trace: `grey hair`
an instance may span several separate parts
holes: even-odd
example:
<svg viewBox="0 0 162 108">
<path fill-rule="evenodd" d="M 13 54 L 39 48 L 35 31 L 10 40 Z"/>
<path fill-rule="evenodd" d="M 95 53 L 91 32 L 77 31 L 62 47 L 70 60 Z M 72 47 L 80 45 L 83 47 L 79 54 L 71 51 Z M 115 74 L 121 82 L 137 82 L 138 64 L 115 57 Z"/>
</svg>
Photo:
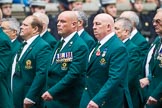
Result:
<svg viewBox="0 0 162 108">
<path fill-rule="evenodd" d="M 16 30 L 17 32 L 17 36 L 19 34 L 20 30 L 20 23 L 14 18 L 4 18 L 3 17 L 2 22 L 5 21 L 9 22 L 9 28 L 12 30 Z"/>
<path fill-rule="evenodd" d="M 157 8 L 157 12 L 162 12 L 162 8 L 159 8 L 158 10 Z"/>
<path fill-rule="evenodd" d="M 88 18 L 85 12 L 79 9 L 75 9 L 75 8 L 72 10 L 77 12 L 77 17 L 79 21 L 83 21 L 83 27 L 87 27 L 88 25 Z"/>
<path fill-rule="evenodd" d="M 88 19 L 88 18 L 84 12 L 82 11 L 78 11 L 78 16 L 79 14 L 78 19 L 78 20 L 82 20 L 83 22 L 83 27 L 87 27 Z"/>
<path fill-rule="evenodd" d="M 118 18 L 114 21 L 117 22 L 122 22 L 122 28 L 125 30 L 127 30 L 131 33 L 133 29 L 133 25 L 132 22 L 127 18 L 121 17 L 119 18 Z"/>
<path fill-rule="evenodd" d="M 127 14 L 126 18 L 127 18 L 133 23 L 135 27 L 137 27 L 139 23 L 139 18 L 137 14 L 135 12 L 131 11 L 125 11 L 121 14 L 121 17 L 125 17 L 126 16 L 122 16 L 122 14 Z"/>
</svg>

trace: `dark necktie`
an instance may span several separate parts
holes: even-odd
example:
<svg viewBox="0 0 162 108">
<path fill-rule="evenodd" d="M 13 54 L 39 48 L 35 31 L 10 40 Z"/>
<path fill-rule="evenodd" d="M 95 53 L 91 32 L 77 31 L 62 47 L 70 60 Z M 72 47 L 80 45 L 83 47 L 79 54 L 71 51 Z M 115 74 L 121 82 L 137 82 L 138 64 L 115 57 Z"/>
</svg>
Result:
<svg viewBox="0 0 162 108">
<path fill-rule="evenodd" d="M 24 47 L 27 43 L 28 42 L 23 42 L 21 45 L 21 46 L 17 53 L 16 64 L 15 72 L 19 72 L 20 70 L 19 59 L 21 54 Z"/>
<path fill-rule="evenodd" d="M 99 41 L 96 45 L 96 46 L 92 54 L 96 53 L 96 52 L 101 44 Z"/>
<path fill-rule="evenodd" d="M 60 43 L 59 44 L 57 49 L 54 55 L 52 61 L 52 65 L 55 60 L 56 55 L 59 53 L 62 47 L 64 42 L 66 41 L 62 40 L 58 42 Z"/>
<path fill-rule="evenodd" d="M 93 49 L 95 50 L 91 50 L 93 51 L 91 55 L 90 60 L 91 60 L 95 57 L 94 53 L 95 55 L 98 49 L 101 44 L 99 41 L 96 45 L 97 46 Z"/>
<path fill-rule="evenodd" d="M 59 43 L 57 50 L 57 53 L 55 54 L 59 53 L 65 41 L 63 40 L 62 39 Z"/>
</svg>

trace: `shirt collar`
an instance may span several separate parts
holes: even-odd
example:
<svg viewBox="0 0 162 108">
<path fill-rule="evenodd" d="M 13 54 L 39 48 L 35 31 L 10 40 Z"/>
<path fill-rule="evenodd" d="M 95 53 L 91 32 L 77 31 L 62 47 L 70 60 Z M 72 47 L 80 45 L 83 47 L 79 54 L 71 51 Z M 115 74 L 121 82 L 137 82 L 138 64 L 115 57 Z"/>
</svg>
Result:
<svg viewBox="0 0 162 108">
<path fill-rule="evenodd" d="M 32 37 L 25 42 L 28 42 L 26 43 L 30 45 L 39 35 L 36 35 Z"/>
<path fill-rule="evenodd" d="M 76 31 L 70 34 L 70 35 L 65 38 L 64 39 L 65 43 L 64 41 L 65 45 L 70 41 L 70 40 L 77 32 Z M 63 40 L 63 39 L 64 38 L 60 39 Z"/>
<path fill-rule="evenodd" d="M 101 46 L 107 42 L 111 37 L 115 35 L 115 32 L 113 32 L 111 33 L 106 36 L 100 41 L 101 45 Z"/>
<path fill-rule="evenodd" d="M 40 37 L 42 37 L 45 33 L 47 30 L 47 28 L 44 32 L 40 33 Z"/>
<path fill-rule="evenodd" d="M 134 29 L 131 33 L 131 34 L 129 38 L 132 39 L 137 32 L 138 32 L 137 29 Z"/>
<path fill-rule="evenodd" d="M 17 38 L 13 39 L 12 38 L 11 42 L 14 42 L 16 39 Z"/>
<path fill-rule="evenodd" d="M 84 30 L 85 29 L 80 29 L 82 30 L 78 31 L 78 35 L 80 36 Z"/>
<path fill-rule="evenodd" d="M 130 38 L 127 38 L 122 41 L 124 43 Z"/>
</svg>

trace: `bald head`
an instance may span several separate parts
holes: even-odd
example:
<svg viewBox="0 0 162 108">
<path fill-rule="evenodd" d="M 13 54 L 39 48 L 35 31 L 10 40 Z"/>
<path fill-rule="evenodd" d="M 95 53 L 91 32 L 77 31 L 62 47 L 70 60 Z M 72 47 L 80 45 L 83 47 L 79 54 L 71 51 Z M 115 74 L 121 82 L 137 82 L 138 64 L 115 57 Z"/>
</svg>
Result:
<svg viewBox="0 0 162 108">
<path fill-rule="evenodd" d="M 76 31 L 77 31 L 77 20 L 78 22 L 77 17 L 74 11 L 65 11 L 61 13 L 58 17 L 58 24 L 57 22 L 58 33 L 60 36 L 65 37 Z"/>
<path fill-rule="evenodd" d="M 94 23 L 93 28 L 95 36 L 98 40 L 100 40 L 106 36 L 107 35 L 113 32 L 114 30 L 114 21 L 113 17 L 105 13 L 101 13 L 103 14 L 99 14 L 94 18 L 93 25 Z"/>
<path fill-rule="evenodd" d="M 134 27 L 135 29 L 139 23 L 139 17 L 138 16 L 135 12 L 131 11 L 123 11 L 125 12 L 121 13 L 120 17 L 128 18 L 132 23 Z"/>
<path fill-rule="evenodd" d="M 100 14 L 99 14 L 94 18 L 98 18 L 104 22 L 102 23 L 111 24 L 113 27 L 114 25 L 114 21 L 113 17 L 108 14 L 104 13 Z"/>
</svg>

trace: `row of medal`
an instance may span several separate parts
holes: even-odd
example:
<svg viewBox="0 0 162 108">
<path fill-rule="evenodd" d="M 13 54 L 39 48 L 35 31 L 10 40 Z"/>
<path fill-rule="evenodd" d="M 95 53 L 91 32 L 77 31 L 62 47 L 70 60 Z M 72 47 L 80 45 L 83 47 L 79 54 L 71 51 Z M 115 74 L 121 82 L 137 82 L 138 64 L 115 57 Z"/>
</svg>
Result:
<svg viewBox="0 0 162 108">
<path fill-rule="evenodd" d="M 67 52 L 63 53 L 58 53 L 56 56 L 56 61 L 57 63 L 64 62 L 71 62 L 73 59 L 73 53 L 71 52 Z"/>
</svg>

